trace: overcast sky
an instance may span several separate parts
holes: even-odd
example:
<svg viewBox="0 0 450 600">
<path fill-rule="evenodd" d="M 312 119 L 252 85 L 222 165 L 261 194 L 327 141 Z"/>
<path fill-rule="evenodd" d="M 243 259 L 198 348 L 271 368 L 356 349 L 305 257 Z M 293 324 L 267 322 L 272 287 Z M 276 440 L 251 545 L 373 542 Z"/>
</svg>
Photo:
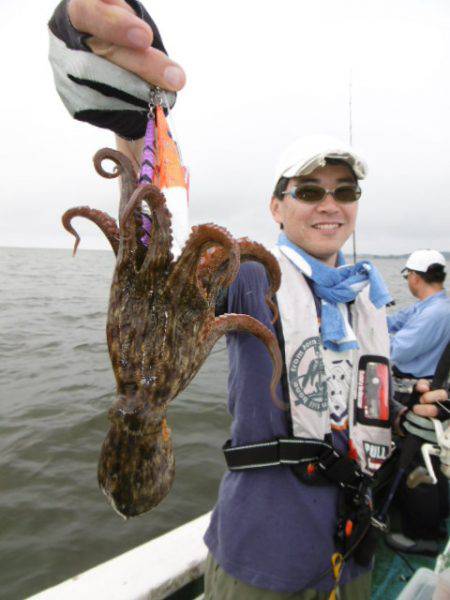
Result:
<svg viewBox="0 0 450 600">
<path fill-rule="evenodd" d="M 246 235 L 270 245 L 277 233 L 267 208 L 273 186 L 273 166 L 281 150 L 300 134 L 327 133 L 349 139 L 348 89 L 352 71 L 353 142 L 369 163 L 369 175 L 363 186 L 357 233 L 357 251 L 383 254 L 408 252 L 424 246 L 450 251 L 450 110 L 450 53 L 449 49 L 450 7 L 449 0 L 279 0 L 275 2 L 244 0 L 223 2 L 174 0 L 148 0 L 144 3 L 158 24 L 170 55 L 184 66 L 189 81 L 172 114 L 172 123 L 191 175 L 191 223 L 215 222 L 228 228 L 237 236 Z M 92 156 L 98 148 L 113 144 L 112 134 L 71 120 L 55 91 L 47 58 L 47 22 L 56 3 L 51 0 L 0 0 L 0 35 L 3 81 L 0 98 L 1 164 L 0 246 L 72 247 L 72 239 L 60 226 L 60 214 L 73 205 L 88 204 L 116 216 L 118 196 L 117 183 L 100 178 L 93 169 Z M 75 222 L 82 236 L 81 248 L 108 248 L 102 234 L 90 223 Z"/>
</svg>

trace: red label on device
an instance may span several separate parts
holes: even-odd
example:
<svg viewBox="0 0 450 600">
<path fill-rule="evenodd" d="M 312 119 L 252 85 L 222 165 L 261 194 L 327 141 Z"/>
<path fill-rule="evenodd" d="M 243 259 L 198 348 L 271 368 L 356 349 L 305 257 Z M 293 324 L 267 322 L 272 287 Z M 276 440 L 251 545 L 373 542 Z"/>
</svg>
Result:
<svg viewBox="0 0 450 600">
<path fill-rule="evenodd" d="M 389 416 L 389 373 L 387 364 L 373 362 L 368 362 L 363 373 L 362 406 L 364 413 L 366 419 L 388 420 Z"/>
</svg>

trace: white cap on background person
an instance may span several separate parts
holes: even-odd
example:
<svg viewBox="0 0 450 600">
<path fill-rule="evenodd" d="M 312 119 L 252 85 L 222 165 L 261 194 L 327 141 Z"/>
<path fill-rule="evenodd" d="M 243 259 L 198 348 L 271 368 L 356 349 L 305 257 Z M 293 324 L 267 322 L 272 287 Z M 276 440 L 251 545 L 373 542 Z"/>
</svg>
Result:
<svg viewBox="0 0 450 600">
<path fill-rule="evenodd" d="M 438 264 L 444 267 L 446 266 L 446 261 L 443 255 L 438 251 L 431 249 L 421 249 L 413 252 L 408 258 L 404 269 L 426 273 L 429 267 L 434 264 Z"/>
<path fill-rule="evenodd" d="M 282 153 L 277 163 L 275 170 L 275 184 L 283 177 L 290 178 L 302 175 L 307 175 L 319 167 L 326 165 L 326 158 L 337 159 L 344 161 L 351 167 L 357 179 L 364 179 L 367 174 L 367 167 L 365 162 L 350 145 L 336 138 L 325 135 L 314 135 L 299 138 L 289 145 Z"/>
</svg>

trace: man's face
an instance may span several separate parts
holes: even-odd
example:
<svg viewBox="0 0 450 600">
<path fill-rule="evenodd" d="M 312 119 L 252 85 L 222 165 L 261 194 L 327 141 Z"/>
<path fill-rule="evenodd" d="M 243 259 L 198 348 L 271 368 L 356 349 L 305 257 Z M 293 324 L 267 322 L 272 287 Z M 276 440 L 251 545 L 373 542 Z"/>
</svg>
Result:
<svg viewBox="0 0 450 600">
<path fill-rule="evenodd" d="M 274 197 L 271 201 L 271 211 L 276 223 L 283 224 L 284 232 L 289 240 L 297 245 L 309 254 L 331 266 L 335 266 L 338 252 L 354 230 L 359 201 L 345 204 L 337 202 L 329 193 L 319 202 L 311 204 L 293 198 L 290 194 L 285 194 L 282 201 Z M 287 189 L 288 191 L 302 184 L 311 183 L 332 191 L 343 185 L 356 185 L 355 179 L 350 167 L 343 164 L 319 167 L 310 174 L 290 179 Z"/>
</svg>

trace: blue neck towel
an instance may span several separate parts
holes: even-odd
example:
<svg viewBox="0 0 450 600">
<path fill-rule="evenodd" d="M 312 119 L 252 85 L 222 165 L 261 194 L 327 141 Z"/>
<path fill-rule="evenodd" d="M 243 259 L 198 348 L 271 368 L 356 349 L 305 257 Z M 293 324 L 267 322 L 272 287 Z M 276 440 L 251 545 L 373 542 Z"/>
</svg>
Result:
<svg viewBox="0 0 450 600">
<path fill-rule="evenodd" d="M 337 351 L 344 351 L 350 349 L 358 348 L 358 343 L 348 321 L 346 309 L 343 305 L 354 300 L 362 289 L 369 285 L 369 299 L 375 307 L 379 308 L 389 303 L 392 299 L 380 274 L 374 265 L 369 261 L 361 261 L 353 265 L 346 265 L 343 253 L 339 251 L 338 256 L 337 267 L 333 268 L 314 258 L 289 240 L 284 233 L 280 233 L 277 245 L 282 253 L 307 277 L 312 280 L 313 290 L 321 301 L 322 308 L 321 321 L 321 334 L 324 347 Z"/>
</svg>

